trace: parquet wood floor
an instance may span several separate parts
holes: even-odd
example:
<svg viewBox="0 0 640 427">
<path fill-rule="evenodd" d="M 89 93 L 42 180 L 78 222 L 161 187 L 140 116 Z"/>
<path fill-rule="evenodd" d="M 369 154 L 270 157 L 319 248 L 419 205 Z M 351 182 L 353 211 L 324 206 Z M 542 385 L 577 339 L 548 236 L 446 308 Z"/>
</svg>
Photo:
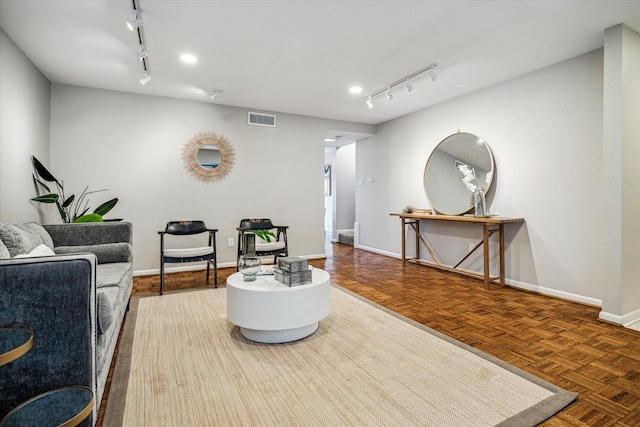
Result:
<svg viewBox="0 0 640 427">
<path fill-rule="evenodd" d="M 640 333 L 596 320 L 600 309 L 507 287 L 485 290 L 482 282 L 457 275 L 411 264 L 403 267 L 401 261 L 339 244 L 327 243 L 327 259 L 310 261 L 313 265 L 329 272 L 333 282 L 406 316 L 571 391 L 579 392 L 579 397 L 572 405 L 541 425 L 546 426 L 640 426 Z M 203 272 L 171 274 L 167 276 L 167 290 L 206 286 Z M 159 276 L 134 277 L 134 294 L 157 293 L 159 286 Z M 234 267 L 219 270 L 219 284 L 223 287 L 227 276 L 235 272 Z"/>
</svg>

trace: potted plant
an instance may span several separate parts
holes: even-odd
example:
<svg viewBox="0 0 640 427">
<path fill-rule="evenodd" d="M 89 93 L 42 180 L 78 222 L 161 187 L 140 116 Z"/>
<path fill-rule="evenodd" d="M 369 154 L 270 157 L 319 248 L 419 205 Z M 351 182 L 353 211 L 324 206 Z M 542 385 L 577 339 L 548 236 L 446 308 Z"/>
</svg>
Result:
<svg viewBox="0 0 640 427">
<path fill-rule="evenodd" d="M 117 203 L 118 199 L 114 198 L 105 202 L 99 206 L 90 214 L 87 195 L 107 190 L 102 190 L 88 191 L 88 187 L 85 188 L 77 199 L 73 194 L 68 197 L 65 196 L 63 182 L 56 179 L 40 161 L 34 156 L 32 156 L 32 161 L 35 173 L 32 175 L 38 196 L 29 200 L 46 204 L 55 204 L 62 220 L 65 223 L 102 222 L 104 217 Z M 47 183 L 54 183 L 56 192 L 52 191 Z"/>
</svg>

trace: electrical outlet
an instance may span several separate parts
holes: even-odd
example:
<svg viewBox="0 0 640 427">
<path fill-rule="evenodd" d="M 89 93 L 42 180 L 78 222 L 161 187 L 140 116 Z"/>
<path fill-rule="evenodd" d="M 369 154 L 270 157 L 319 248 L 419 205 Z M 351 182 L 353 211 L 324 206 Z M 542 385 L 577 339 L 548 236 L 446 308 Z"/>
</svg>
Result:
<svg viewBox="0 0 640 427">
<path fill-rule="evenodd" d="M 228 247 L 233 247 L 234 245 L 234 239 L 232 238 L 228 238 Z"/>
</svg>

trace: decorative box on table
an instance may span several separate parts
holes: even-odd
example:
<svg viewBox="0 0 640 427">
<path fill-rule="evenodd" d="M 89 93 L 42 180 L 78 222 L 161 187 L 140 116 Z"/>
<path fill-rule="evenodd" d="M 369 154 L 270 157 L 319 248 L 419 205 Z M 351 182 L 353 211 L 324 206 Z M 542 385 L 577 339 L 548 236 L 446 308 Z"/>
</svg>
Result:
<svg viewBox="0 0 640 427">
<path fill-rule="evenodd" d="M 277 281 L 288 286 L 294 286 L 312 283 L 312 272 L 308 265 L 308 261 L 298 257 L 285 257 L 278 259 L 278 266 L 274 268 L 274 276 Z"/>
</svg>

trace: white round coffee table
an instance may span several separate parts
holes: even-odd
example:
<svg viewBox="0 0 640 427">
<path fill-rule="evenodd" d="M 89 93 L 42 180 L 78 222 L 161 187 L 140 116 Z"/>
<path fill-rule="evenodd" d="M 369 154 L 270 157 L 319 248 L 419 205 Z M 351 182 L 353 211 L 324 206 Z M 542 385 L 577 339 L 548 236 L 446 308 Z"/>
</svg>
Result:
<svg viewBox="0 0 640 427">
<path fill-rule="evenodd" d="M 251 282 L 245 282 L 241 273 L 235 273 L 227 278 L 227 319 L 239 327 L 243 336 L 252 341 L 264 343 L 283 343 L 302 339 L 314 333 L 318 327 L 318 322 L 327 316 L 330 311 L 330 275 L 323 270 L 314 268 L 312 272 L 312 283 L 304 285 L 290 287 L 279 282 L 271 275 L 261 275 Z"/>
</svg>

